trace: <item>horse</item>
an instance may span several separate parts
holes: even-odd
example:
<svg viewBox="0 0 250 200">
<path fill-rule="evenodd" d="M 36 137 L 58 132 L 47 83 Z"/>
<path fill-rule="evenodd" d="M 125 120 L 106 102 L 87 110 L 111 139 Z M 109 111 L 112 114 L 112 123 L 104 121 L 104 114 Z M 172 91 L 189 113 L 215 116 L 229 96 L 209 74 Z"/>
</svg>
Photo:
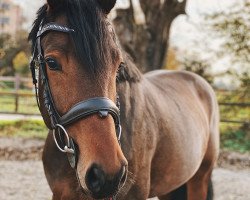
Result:
<svg viewBox="0 0 250 200">
<path fill-rule="evenodd" d="M 157 70 L 142 74 L 127 54 L 121 49 L 108 15 L 115 5 L 116 0 L 48 0 L 39 10 L 28 39 L 32 42 L 32 58 L 30 67 L 36 91 L 37 101 L 43 119 L 49 130 L 45 144 L 42 157 L 45 175 L 53 194 L 53 200 L 80 200 L 103 199 L 134 200 L 145 200 L 152 197 L 157 197 L 161 200 L 211 200 L 213 197 L 211 175 L 219 153 L 219 134 L 218 127 L 219 121 L 218 106 L 214 92 L 210 85 L 202 78 L 190 72 L 178 71 Z"/>
</svg>

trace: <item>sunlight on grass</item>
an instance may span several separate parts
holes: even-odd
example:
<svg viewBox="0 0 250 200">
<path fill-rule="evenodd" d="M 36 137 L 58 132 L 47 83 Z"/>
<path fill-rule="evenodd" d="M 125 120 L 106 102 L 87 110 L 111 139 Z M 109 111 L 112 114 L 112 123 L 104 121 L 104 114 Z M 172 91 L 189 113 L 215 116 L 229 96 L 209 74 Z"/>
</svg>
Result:
<svg viewBox="0 0 250 200">
<path fill-rule="evenodd" d="M 19 96 L 18 101 L 18 113 L 35 114 L 39 114 L 39 111 L 36 102 L 35 96 Z M 0 97 L 0 112 L 8 113 L 12 113 L 15 112 L 15 97 L 14 95 L 6 94 L 1 94 Z M 21 89 L 19 92 L 20 94 L 25 93 L 25 91 L 21 91 Z M 1 90 L 0 89 L 0 93 L 5 91 Z M 11 91 L 6 91 L 9 92 Z"/>
<path fill-rule="evenodd" d="M 41 120 L 17 120 L 11 121 L 3 120 L 5 121 L 0 121 L 0 137 L 6 136 L 11 137 L 15 137 L 34 138 L 45 139 L 47 135 L 47 129 L 43 121 Z"/>
<path fill-rule="evenodd" d="M 233 124 L 227 124 L 221 123 L 220 130 L 221 148 L 240 152 L 244 153 L 245 152 L 249 152 L 250 150 L 250 131 L 249 127 L 245 127 Z"/>
<path fill-rule="evenodd" d="M 15 137 L 32 138 L 45 139 L 48 131 L 43 121 L 41 120 L 21 120 L 9 121 L 3 120 L 5 121 L 0 121 L 0 137 Z M 250 133 L 249 129 L 244 129 L 238 125 L 233 124 L 229 127 L 228 124 L 221 123 L 220 128 L 221 144 L 221 148 L 224 149 L 236 151 L 241 152 L 249 152 L 250 150 Z"/>
</svg>

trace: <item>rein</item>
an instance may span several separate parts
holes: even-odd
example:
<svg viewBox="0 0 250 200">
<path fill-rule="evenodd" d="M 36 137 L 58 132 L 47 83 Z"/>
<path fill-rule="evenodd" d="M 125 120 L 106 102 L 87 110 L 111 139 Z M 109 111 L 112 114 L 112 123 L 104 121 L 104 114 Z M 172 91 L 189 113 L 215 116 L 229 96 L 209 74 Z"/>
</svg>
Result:
<svg viewBox="0 0 250 200">
<path fill-rule="evenodd" d="M 41 105 L 39 101 L 38 92 L 38 79 L 36 75 L 36 69 L 38 69 L 41 74 L 41 80 L 44 87 L 43 94 L 44 105 L 50 118 L 50 127 L 47 127 L 52 130 L 54 140 L 57 147 L 61 152 L 66 153 L 71 167 L 76 169 L 77 165 L 77 159 L 78 157 L 76 148 L 76 144 L 66 131 L 65 127 L 81 119 L 89 116 L 94 114 L 98 114 L 102 118 L 106 118 L 109 114 L 113 117 L 115 125 L 118 142 L 120 143 L 121 134 L 122 130 L 121 128 L 120 117 L 119 98 L 117 96 L 117 102 L 116 104 L 108 98 L 104 97 L 97 97 L 88 99 L 80 102 L 76 104 L 65 114 L 63 116 L 59 115 L 54 103 L 50 87 L 46 69 L 46 62 L 44 57 L 42 48 L 41 43 L 41 37 L 51 31 L 61 32 L 71 34 L 75 32 L 74 30 L 67 27 L 59 25 L 55 23 L 48 23 L 44 25 L 41 23 L 37 34 L 36 41 L 33 51 L 33 53 L 30 64 L 30 69 L 31 71 L 36 94 L 37 104 L 41 112 Z M 60 138 L 64 146 L 63 148 L 59 145 L 58 141 L 58 137 Z M 62 138 L 66 138 L 63 141 Z M 115 197 L 109 198 L 114 199 Z"/>
</svg>

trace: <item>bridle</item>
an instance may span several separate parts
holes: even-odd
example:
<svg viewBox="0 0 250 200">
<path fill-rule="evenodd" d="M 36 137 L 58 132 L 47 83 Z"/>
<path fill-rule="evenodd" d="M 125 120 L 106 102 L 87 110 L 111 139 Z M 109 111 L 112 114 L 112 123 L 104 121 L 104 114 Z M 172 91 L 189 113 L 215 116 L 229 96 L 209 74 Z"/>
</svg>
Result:
<svg viewBox="0 0 250 200">
<path fill-rule="evenodd" d="M 121 132 L 119 100 L 118 96 L 116 105 L 110 98 L 103 97 L 97 97 L 88 99 L 80 102 L 76 104 L 65 114 L 61 116 L 58 112 L 55 106 L 52 95 L 47 74 L 46 69 L 46 62 L 44 57 L 42 48 L 41 43 L 41 37 L 51 31 L 61 32 L 70 34 L 74 34 L 75 30 L 69 28 L 55 23 L 48 23 L 44 25 L 42 21 L 39 28 L 37 33 L 36 40 L 33 50 L 33 54 L 31 59 L 30 66 L 31 74 L 32 72 L 33 83 L 35 87 L 37 103 L 41 112 L 41 107 L 38 95 L 38 79 L 36 75 L 36 69 L 38 68 L 40 74 L 40 78 L 44 87 L 43 91 L 43 95 L 44 105 L 50 118 L 50 123 L 51 127 L 47 127 L 52 130 L 54 140 L 57 147 L 60 151 L 67 154 L 69 162 L 72 168 L 76 168 L 78 156 L 76 146 L 72 138 L 70 138 L 65 128 L 68 125 L 70 125 L 79 120 L 87 117 L 94 114 L 98 114 L 102 118 L 106 118 L 109 114 L 113 117 L 115 125 L 117 138 L 120 145 Z M 60 143 L 59 145 L 58 138 L 62 141 Z"/>
</svg>

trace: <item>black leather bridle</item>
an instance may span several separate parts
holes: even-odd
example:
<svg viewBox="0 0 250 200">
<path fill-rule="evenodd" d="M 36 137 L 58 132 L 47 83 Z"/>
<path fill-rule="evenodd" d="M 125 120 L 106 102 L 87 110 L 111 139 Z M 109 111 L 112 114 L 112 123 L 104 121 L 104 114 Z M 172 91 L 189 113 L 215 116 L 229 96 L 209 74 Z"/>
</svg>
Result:
<svg viewBox="0 0 250 200">
<path fill-rule="evenodd" d="M 55 142 L 59 150 L 67 154 L 69 162 L 72 168 L 76 168 L 77 164 L 77 153 L 76 146 L 72 138 L 70 138 L 64 126 L 70 125 L 80 119 L 85 118 L 91 115 L 95 114 L 99 114 L 100 117 L 106 117 L 110 114 L 113 118 L 115 124 L 118 141 L 120 143 L 121 134 L 120 113 L 119 104 L 119 100 L 117 100 L 117 105 L 111 100 L 105 97 L 101 97 L 91 98 L 80 102 L 76 104 L 65 114 L 61 116 L 58 112 L 55 106 L 52 95 L 46 70 L 46 62 L 44 57 L 42 48 L 41 43 L 41 37 L 51 31 L 61 32 L 70 34 L 74 34 L 74 30 L 64 26 L 54 23 L 48 23 L 44 25 L 41 22 L 36 38 L 36 42 L 34 46 L 33 53 L 30 64 L 30 68 L 36 93 L 37 103 L 41 112 L 41 106 L 39 101 L 38 92 L 38 79 L 36 75 L 36 68 L 38 68 L 40 75 L 41 80 L 44 87 L 43 94 L 44 105 L 48 113 L 50 120 L 51 127 L 47 128 L 52 129 Z M 61 138 L 64 147 L 63 148 L 59 145 L 58 141 L 58 137 Z M 59 135 L 55 136 L 57 132 Z"/>
</svg>

